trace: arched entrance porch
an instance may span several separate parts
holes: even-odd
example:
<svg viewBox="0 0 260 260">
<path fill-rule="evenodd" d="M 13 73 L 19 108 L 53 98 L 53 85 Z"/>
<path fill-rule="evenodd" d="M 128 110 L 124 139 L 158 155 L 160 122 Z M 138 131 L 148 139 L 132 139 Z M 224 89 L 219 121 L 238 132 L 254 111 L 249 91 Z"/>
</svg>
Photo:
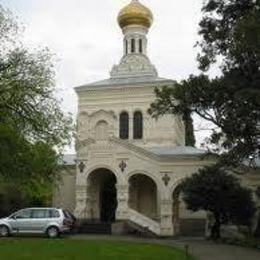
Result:
<svg viewBox="0 0 260 260">
<path fill-rule="evenodd" d="M 138 212 L 152 219 L 157 220 L 158 218 L 158 195 L 157 186 L 153 179 L 146 175 L 142 174 L 135 174 L 129 178 L 129 199 L 128 203 L 129 207 Z"/>
<path fill-rule="evenodd" d="M 88 189 L 88 195 L 89 201 L 88 205 L 91 219 L 100 222 L 110 223 L 115 221 L 117 205 L 117 192 L 116 187 L 117 179 L 114 173 L 107 169 L 103 168 L 99 168 L 90 173 L 87 179 Z"/>
</svg>

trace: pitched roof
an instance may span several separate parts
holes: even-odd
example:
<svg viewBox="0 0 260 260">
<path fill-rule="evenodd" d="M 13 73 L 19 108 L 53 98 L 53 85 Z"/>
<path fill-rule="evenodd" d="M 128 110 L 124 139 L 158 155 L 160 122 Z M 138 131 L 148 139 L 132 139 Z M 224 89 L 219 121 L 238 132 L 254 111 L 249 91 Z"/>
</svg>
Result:
<svg viewBox="0 0 260 260">
<path fill-rule="evenodd" d="M 124 86 L 134 86 L 142 84 L 143 85 L 148 85 L 161 84 L 159 85 L 168 84 L 173 84 L 176 82 L 173 80 L 164 78 L 154 77 L 132 77 L 130 78 L 111 78 L 91 83 L 76 87 L 76 91 L 80 90 L 96 88 L 106 88 L 110 87 L 114 88 Z"/>
<path fill-rule="evenodd" d="M 188 146 L 176 146 L 174 147 L 159 147 L 145 148 L 149 151 L 157 155 L 162 156 L 198 156 L 206 154 L 207 152 L 206 150 L 200 149 L 194 147 Z"/>
<path fill-rule="evenodd" d="M 185 147 L 161 147 L 145 148 L 141 148 L 151 153 L 161 157 L 166 157 L 173 156 L 171 157 L 177 156 L 175 157 L 182 156 L 199 156 L 207 153 L 207 151 L 200 149 L 199 149 L 192 147 L 187 146 Z M 70 166 L 76 165 L 76 154 L 65 154 L 63 157 L 63 162 L 60 164 Z"/>
</svg>

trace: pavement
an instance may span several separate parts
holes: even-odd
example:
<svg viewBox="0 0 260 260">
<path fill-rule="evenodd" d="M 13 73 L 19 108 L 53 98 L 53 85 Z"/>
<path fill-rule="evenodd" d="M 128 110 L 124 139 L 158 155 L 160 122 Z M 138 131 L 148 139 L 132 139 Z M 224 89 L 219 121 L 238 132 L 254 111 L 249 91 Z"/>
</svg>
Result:
<svg viewBox="0 0 260 260">
<path fill-rule="evenodd" d="M 130 242 L 147 243 L 151 243 L 170 246 L 183 249 L 188 248 L 189 253 L 195 256 L 199 260 L 260 260 L 260 250 L 223 244 L 217 244 L 203 239 L 195 238 L 182 238 L 174 240 L 170 239 L 153 239 L 139 238 L 127 236 L 120 236 L 98 235 L 74 235 L 69 237 L 70 239 L 83 240 L 100 240 L 123 241 Z"/>
</svg>

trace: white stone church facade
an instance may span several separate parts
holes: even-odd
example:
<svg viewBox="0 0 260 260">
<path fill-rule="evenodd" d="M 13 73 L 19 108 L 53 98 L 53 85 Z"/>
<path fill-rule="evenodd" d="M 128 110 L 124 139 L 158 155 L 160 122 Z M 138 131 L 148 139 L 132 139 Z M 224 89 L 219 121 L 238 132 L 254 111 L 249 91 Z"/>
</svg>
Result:
<svg viewBox="0 0 260 260">
<path fill-rule="evenodd" d="M 119 222 L 130 221 L 139 226 L 147 228 L 153 233 L 160 236 L 171 236 L 180 234 L 181 219 L 196 225 L 196 221 L 205 220 L 205 212 L 193 213 L 186 210 L 184 206 L 174 194 L 182 179 L 196 172 L 199 168 L 209 164 L 210 160 L 203 160 L 202 156 L 205 151 L 185 146 L 185 128 L 181 118 L 169 114 L 156 120 L 147 113 L 151 103 L 155 100 L 154 88 L 164 86 L 174 86 L 175 82 L 169 79 L 160 78 L 155 67 L 150 61 L 147 54 L 147 35 L 152 22 L 152 13 L 137 0 L 133 0 L 130 4 L 121 10 L 118 18 L 124 37 L 124 53 L 120 63 L 112 68 L 109 79 L 77 87 L 78 104 L 77 152 L 74 163 L 70 157 L 66 163 L 70 170 L 65 173 L 64 182 L 54 201 L 56 205 L 70 208 L 79 219 L 92 220 L 104 222 Z"/>
</svg>

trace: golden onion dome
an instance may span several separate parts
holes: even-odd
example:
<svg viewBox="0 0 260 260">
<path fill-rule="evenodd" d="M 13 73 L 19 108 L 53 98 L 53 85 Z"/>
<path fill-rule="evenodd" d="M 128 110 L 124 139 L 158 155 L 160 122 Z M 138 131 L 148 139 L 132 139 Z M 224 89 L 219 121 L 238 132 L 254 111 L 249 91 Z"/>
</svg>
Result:
<svg viewBox="0 0 260 260">
<path fill-rule="evenodd" d="M 153 15 L 151 11 L 137 0 L 132 0 L 132 2 L 122 9 L 119 13 L 118 18 L 118 22 L 121 28 L 123 28 L 130 25 L 140 25 L 149 28 L 151 27 L 153 20 Z"/>
</svg>

